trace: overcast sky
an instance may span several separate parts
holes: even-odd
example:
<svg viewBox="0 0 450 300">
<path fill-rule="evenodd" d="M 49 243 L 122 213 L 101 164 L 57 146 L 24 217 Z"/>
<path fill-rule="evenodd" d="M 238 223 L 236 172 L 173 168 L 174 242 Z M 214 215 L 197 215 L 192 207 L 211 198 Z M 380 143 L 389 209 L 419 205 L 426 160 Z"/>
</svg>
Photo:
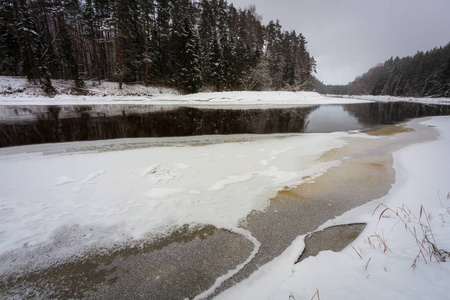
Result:
<svg viewBox="0 0 450 300">
<path fill-rule="evenodd" d="M 264 26 L 271 20 L 279 19 L 283 29 L 295 31 L 303 34 L 308 42 L 308 49 L 310 53 L 317 60 L 317 78 L 327 84 L 345 84 L 353 80 L 356 76 L 361 75 L 377 64 L 382 63 L 391 57 L 413 55 L 419 50 L 427 51 L 437 46 L 443 46 L 450 42 L 450 0 L 228 0 L 228 3 L 233 3 L 236 8 L 245 8 L 252 4 L 256 5 L 256 12 L 263 16 Z"/>
</svg>

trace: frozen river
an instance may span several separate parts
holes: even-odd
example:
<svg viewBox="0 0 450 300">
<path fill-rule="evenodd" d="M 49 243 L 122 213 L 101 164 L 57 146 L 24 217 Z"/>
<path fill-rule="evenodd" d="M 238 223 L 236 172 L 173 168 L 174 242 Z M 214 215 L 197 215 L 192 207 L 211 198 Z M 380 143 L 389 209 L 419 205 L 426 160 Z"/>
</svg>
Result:
<svg viewBox="0 0 450 300">
<path fill-rule="evenodd" d="M 0 148 L 0 213 L 2 221 L 0 252 L 1 294 L 5 296 L 34 297 L 146 299 L 208 298 L 232 286 L 281 254 L 297 237 L 314 231 L 327 221 L 355 207 L 387 194 L 395 178 L 392 153 L 405 146 L 435 139 L 438 132 L 414 120 L 402 125 L 385 125 L 424 115 L 449 114 L 446 107 L 413 104 L 377 103 L 367 104 L 272 109 L 268 110 L 216 110 L 192 108 L 160 109 L 142 112 L 140 106 L 116 107 L 121 112 L 101 115 L 102 108 L 79 110 L 67 107 L 56 111 L 42 105 L 26 113 L 16 107 L 6 106 L 1 128 L 3 147 L 18 139 L 21 144 L 106 138 L 102 136 L 83 138 L 82 127 L 93 134 L 105 134 L 110 138 L 124 138 L 121 134 L 138 133 L 144 136 L 142 125 L 159 138 L 128 139 L 35 145 Z M 176 127 L 152 126 L 154 114 L 166 120 L 176 117 Z M 17 119 L 9 118 L 13 113 L 22 116 Z M 51 129 L 48 141 L 43 133 Z"/>
</svg>

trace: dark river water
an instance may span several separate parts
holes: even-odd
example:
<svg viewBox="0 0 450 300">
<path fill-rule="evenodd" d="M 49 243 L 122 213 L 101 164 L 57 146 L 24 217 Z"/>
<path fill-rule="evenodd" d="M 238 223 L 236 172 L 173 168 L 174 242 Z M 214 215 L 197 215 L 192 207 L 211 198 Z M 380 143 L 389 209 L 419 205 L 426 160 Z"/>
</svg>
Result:
<svg viewBox="0 0 450 300">
<path fill-rule="evenodd" d="M 222 134 L 250 134 L 334 132 L 367 128 L 381 124 L 391 124 L 413 118 L 427 116 L 450 115 L 450 106 L 438 105 L 429 105 L 413 103 L 395 102 L 391 103 L 370 103 L 339 105 L 328 105 L 286 108 L 232 110 L 234 109 L 217 109 L 140 105 L 102 105 L 80 106 L 0 106 L 0 147 L 42 143 L 97 140 L 106 139 L 146 137 L 165 137 Z"/>
</svg>

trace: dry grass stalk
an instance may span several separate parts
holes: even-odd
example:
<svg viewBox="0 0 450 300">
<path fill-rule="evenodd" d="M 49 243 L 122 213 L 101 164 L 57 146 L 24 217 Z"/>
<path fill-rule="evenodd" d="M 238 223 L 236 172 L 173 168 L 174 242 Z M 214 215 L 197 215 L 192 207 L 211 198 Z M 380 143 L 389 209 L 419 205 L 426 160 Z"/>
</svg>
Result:
<svg viewBox="0 0 450 300">
<path fill-rule="evenodd" d="M 312 300 L 317 296 L 317 300 L 320 300 L 319 290 L 317 289 L 316 288 L 316 292 L 311 299 Z"/>
<path fill-rule="evenodd" d="M 374 214 L 381 206 L 383 209 L 378 219 L 378 224 L 385 213 L 390 212 L 396 215 L 394 216 L 403 224 L 405 228 L 414 238 L 419 251 L 413 262 L 412 267 L 415 268 L 421 257 L 425 263 L 434 261 L 439 262 L 444 262 L 450 259 L 450 253 L 438 247 L 432 230 L 430 221 L 432 216 L 426 212 L 425 208 L 421 205 L 418 218 L 405 204 L 395 210 L 396 211 L 380 203 L 374 211 Z M 370 240 L 371 237 L 375 237 L 385 245 L 385 253 L 387 245 L 384 240 L 378 235 L 368 237 L 370 245 L 373 245 Z M 447 196 L 447 200 L 450 199 L 450 192 Z M 420 229 L 416 230 L 416 225 Z"/>
<path fill-rule="evenodd" d="M 351 246 L 361 259 L 362 259 L 362 254 L 361 256 L 362 252 L 361 254 L 356 250 L 352 244 L 350 244 Z"/>
<path fill-rule="evenodd" d="M 387 251 L 392 252 L 390 248 L 388 246 L 384 238 L 375 232 L 374 235 L 368 236 L 369 245 L 371 245 L 375 250 L 376 248 L 374 244 L 373 245 L 372 239 L 376 239 L 377 240 L 379 245 L 383 246 L 383 252 L 386 253 Z"/>
<path fill-rule="evenodd" d="M 367 270 L 368 267 L 371 260 L 371 259 L 370 257 L 365 266 L 365 270 Z"/>
</svg>

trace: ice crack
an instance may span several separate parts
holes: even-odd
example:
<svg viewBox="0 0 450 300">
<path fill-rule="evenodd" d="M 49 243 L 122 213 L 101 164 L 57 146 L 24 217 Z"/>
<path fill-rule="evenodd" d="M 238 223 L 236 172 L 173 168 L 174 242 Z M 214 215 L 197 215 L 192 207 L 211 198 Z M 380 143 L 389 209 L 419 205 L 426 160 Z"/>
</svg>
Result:
<svg viewBox="0 0 450 300">
<path fill-rule="evenodd" d="M 256 238 L 252 236 L 250 232 L 244 229 L 240 228 L 233 228 L 232 231 L 236 233 L 240 234 L 247 238 L 249 241 L 253 243 L 254 247 L 250 255 L 244 262 L 240 264 L 234 269 L 230 270 L 225 274 L 217 278 L 216 279 L 214 284 L 207 290 L 194 297 L 193 300 L 197 300 L 204 299 L 208 297 L 214 293 L 223 283 L 234 276 L 242 270 L 245 266 L 251 262 L 259 251 L 261 244 Z"/>
</svg>

